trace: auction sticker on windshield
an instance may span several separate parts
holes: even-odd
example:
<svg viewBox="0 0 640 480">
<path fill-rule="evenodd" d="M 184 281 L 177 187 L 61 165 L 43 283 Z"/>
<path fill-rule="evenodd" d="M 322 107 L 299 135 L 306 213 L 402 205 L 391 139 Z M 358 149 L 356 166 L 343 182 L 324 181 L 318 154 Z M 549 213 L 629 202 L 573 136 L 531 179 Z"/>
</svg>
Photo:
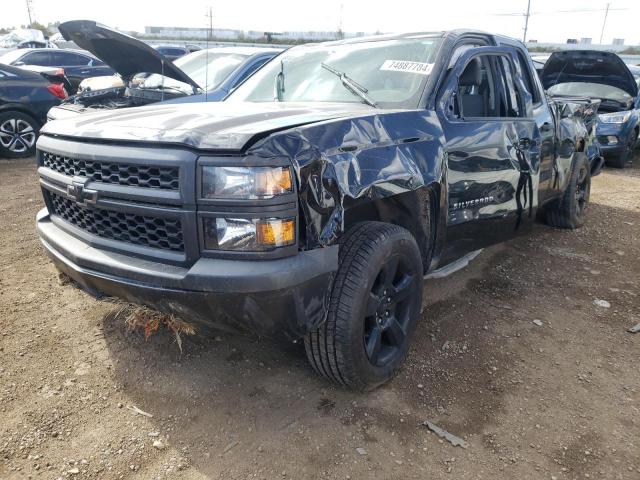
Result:
<svg viewBox="0 0 640 480">
<path fill-rule="evenodd" d="M 425 75 L 429 75 L 433 68 L 434 64 L 430 63 L 416 62 L 409 61 L 391 60 L 385 60 L 379 70 L 392 71 L 397 71 L 415 73 Z"/>
</svg>

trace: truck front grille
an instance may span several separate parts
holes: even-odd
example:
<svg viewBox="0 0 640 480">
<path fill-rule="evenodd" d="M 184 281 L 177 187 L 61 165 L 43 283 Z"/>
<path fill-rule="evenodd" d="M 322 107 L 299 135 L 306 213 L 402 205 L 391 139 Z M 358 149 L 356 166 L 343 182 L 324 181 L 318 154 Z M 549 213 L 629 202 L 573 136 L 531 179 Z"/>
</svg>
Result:
<svg viewBox="0 0 640 480">
<path fill-rule="evenodd" d="M 48 192 L 54 214 L 75 226 L 89 233 L 105 238 L 143 246 L 178 252 L 184 252 L 184 245 L 181 221 L 177 219 L 156 217 L 119 212 L 79 205 L 75 202 L 53 192 Z"/>
<path fill-rule="evenodd" d="M 79 176 L 88 178 L 92 180 L 105 183 L 165 190 L 179 190 L 179 168 L 174 166 L 162 166 L 115 163 L 78 159 L 42 151 L 42 165 L 56 172 L 69 176 Z"/>
</svg>

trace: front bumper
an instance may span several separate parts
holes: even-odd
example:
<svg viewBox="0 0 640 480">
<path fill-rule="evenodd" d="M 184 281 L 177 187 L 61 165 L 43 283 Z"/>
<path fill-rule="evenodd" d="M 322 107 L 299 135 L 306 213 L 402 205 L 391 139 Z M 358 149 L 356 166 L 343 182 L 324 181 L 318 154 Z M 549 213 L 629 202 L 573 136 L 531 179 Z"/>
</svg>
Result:
<svg viewBox="0 0 640 480">
<path fill-rule="evenodd" d="M 56 267 L 94 296 L 114 296 L 164 312 L 174 314 L 187 321 L 195 322 L 202 330 L 211 327 L 226 330 L 243 330 L 271 336 L 284 336 L 290 339 L 297 339 L 324 321 L 334 275 L 338 265 L 338 246 L 302 252 L 290 257 L 270 260 L 237 260 L 200 258 L 190 267 L 174 266 L 95 248 L 64 231 L 52 222 L 47 209 L 42 209 L 37 216 L 37 230 L 41 241 Z"/>
<path fill-rule="evenodd" d="M 633 127 L 631 123 L 615 124 L 606 124 L 600 121 L 597 123 L 597 139 L 602 155 L 607 158 L 620 155 L 626 150 L 634 132 Z M 612 136 L 618 139 L 617 143 L 610 144 L 606 140 L 607 136 Z"/>
</svg>

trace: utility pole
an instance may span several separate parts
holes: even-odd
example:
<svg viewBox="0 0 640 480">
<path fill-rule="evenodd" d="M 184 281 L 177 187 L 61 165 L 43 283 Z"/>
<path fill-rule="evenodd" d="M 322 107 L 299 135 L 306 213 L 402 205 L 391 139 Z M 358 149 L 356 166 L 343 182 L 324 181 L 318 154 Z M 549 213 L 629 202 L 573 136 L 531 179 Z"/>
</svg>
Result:
<svg viewBox="0 0 640 480">
<path fill-rule="evenodd" d="M 342 39 L 344 38 L 343 25 L 343 8 L 344 4 L 342 2 L 340 5 L 340 9 L 339 22 L 337 35 L 338 39 Z"/>
<path fill-rule="evenodd" d="M 531 0 L 528 0 L 527 9 L 525 16 L 525 22 L 523 38 L 523 43 L 526 43 L 528 29 L 528 25 L 530 16 L 530 12 Z"/>
<path fill-rule="evenodd" d="M 605 29 L 607 18 L 610 6 L 610 3 L 607 3 L 606 6 L 605 12 L 604 19 L 601 32 L 599 44 L 602 45 L 603 37 Z"/>
<path fill-rule="evenodd" d="M 209 20 L 209 25 L 208 40 L 211 40 L 213 37 L 213 17 L 212 8 L 210 5 L 208 11 L 207 16 Z"/>
<path fill-rule="evenodd" d="M 31 0 L 26 0 L 26 4 L 28 13 L 29 21 L 29 26 L 33 23 L 32 16 L 32 7 Z"/>
</svg>

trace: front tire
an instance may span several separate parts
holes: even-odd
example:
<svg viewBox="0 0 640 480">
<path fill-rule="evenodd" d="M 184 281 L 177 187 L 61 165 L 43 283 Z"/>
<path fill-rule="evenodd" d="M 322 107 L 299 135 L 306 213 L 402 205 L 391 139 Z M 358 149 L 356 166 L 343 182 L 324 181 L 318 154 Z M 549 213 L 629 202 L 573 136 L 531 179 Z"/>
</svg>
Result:
<svg viewBox="0 0 640 480">
<path fill-rule="evenodd" d="M 335 382 L 360 391 L 371 390 L 391 379 L 405 360 L 420 312 L 422 300 L 423 269 L 420 251 L 414 238 L 404 227 L 378 222 L 366 222 L 354 226 L 346 235 L 340 246 L 339 266 L 332 291 L 327 319 L 323 325 L 305 336 L 305 347 L 309 361 L 319 374 Z"/>
<path fill-rule="evenodd" d="M 37 121 L 31 116 L 19 111 L 9 111 L 0 113 L 0 157 L 11 158 L 17 158 L 30 156 L 34 153 L 39 127 Z"/>
<path fill-rule="evenodd" d="M 572 168 L 570 180 L 562 197 L 546 210 L 546 220 L 549 225 L 557 228 L 570 229 L 576 229 L 583 226 L 590 195 L 591 179 L 589 162 L 585 154 L 580 153 L 576 155 Z"/>
</svg>

